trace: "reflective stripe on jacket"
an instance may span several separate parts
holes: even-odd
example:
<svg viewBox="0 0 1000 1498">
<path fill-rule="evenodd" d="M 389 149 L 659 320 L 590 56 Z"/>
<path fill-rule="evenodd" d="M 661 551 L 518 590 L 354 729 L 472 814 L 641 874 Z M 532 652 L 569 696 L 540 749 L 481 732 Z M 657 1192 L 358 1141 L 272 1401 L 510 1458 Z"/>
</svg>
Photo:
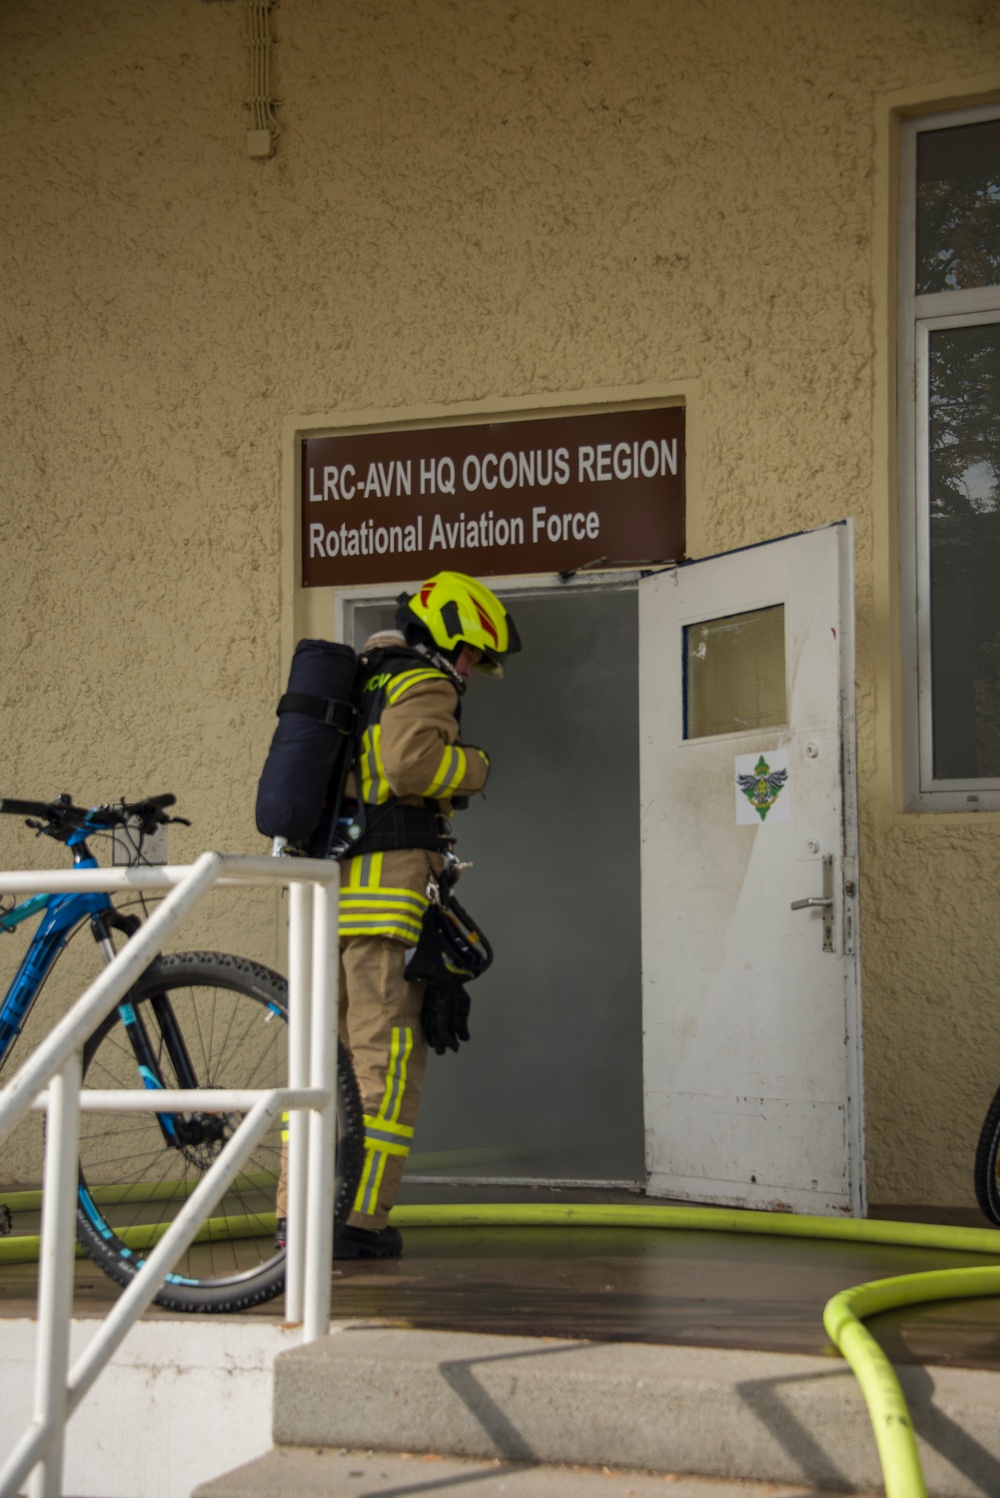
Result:
<svg viewBox="0 0 1000 1498">
<path fill-rule="evenodd" d="M 420 806 L 428 797 L 446 804 L 453 796 L 474 794 L 484 789 L 489 765 L 481 750 L 463 747 L 459 741 L 459 696 L 453 681 L 416 652 L 402 648 L 372 650 L 370 641 L 365 653 L 371 653 L 371 672 L 362 684 L 359 700 L 362 731 L 359 765 L 361 798 L 368 806 L 382 806 L 394 798 Z M 450 803 L 439 806 L 448 815 Z"/>
<path fill-rule="evenodd" d="M 452 796 L 466 796 L 483 790 L 488 774 L 488 762 L 481 750 L 459 743 L 459 695 L 452 680 L 415 651 L 375 635 L 364 647 L 371 660 L 371 672 L 362 684 L 359 702 L 362 732 L 358 774 L 347 789 L 367 804 L 369 822 L 392 800 L 415 806 L 432 806 L 449 816 Z M 387 937 L 415 945 L 428 902 L 427 877 L 443 868 L 440 856 L 415 849 L 345 857 L 342 863 L 340 937 L 370 935 Z"/>
</svg>

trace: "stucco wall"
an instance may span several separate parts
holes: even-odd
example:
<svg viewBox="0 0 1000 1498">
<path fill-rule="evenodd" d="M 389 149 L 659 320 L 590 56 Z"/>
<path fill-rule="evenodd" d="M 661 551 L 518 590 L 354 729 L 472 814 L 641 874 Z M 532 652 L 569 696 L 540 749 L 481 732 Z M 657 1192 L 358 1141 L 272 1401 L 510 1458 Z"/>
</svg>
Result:
<svg viewBox="0 0 1000 1498">
<path fill-rule="evenodd" d="M 531 0 L 522 6 L 465 0 L 284 0 L 273 19 L 281 138 L 273 160 L 246 157 L 247 28 L 242 0 L 8 0 L 0 11 L 5 103 L 0 428 L 5 792 L 95 799 L 173 788 L 196 827 L 171 842 L 177 859 L 207 846 L 259 850 L 251 803 L 279 685 L 282 429 L 289 415 L 350 409 L 384 420 L 401 407 L 520 400 L 659 381 L 687 391 L 692 408 L 689 549 L 704 554 L 850 515 L 857 517 L 863 934 L 870 1194 L 875 1201 L 967 1202 L 974 1133 L 1000 1071 L 1000 1018 L 995 1000 L 998 819 L 902 816 L 893 800 L 891 467 L 886 433 L 888 182 L 877 179 L 878 138 L 894 93 L 937 100 L 983 89 L 983 60 L 998 53 L 999 14 L 978 0 L 741 4 L 739 0 Z M 271 896 L 217 902 L 189 937 L 276 958 L 280 911 Z M 0 863 L 51 865 L 54 851 L 1 822 Z"/>
</svg>

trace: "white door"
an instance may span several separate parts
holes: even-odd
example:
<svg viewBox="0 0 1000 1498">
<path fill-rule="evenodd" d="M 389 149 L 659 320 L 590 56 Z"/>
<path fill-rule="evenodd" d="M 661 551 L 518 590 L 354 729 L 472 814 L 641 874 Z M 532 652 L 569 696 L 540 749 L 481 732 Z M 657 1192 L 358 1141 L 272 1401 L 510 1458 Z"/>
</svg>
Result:
<svg viewBox="0 0 1000 1498">
<path fill-rule="evenodd" d="M 864 1213 L 860 1029 L 857 972 L 856 802 L 854 788 L 853 529 L 845 523 L 682 566 L 640 583 L 640 753 L 644 1094 L 648 1188 L 652 1194 L 700 1201 L 821 1213 Z"/>
</svg>

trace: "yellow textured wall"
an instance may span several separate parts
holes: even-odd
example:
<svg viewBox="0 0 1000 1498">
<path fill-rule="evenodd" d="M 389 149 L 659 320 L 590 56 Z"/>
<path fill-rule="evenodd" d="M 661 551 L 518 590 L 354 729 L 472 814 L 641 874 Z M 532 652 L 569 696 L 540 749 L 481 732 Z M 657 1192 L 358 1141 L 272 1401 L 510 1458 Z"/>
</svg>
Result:
<svg viewBox="0 0 1000 1498">
<path fill-rule="evenodd" d="M 273 160 L 246 157 L 247 25 L 241 0 L 6 0 L 0 10 L 6 148 L 0 157 L 2 231 L 0 425 L 3 792 L 93 799 L 172 788 L 197 826 L 171 842 L 175 858 L 209 846 L 259 850 L 251 804 L 279 686 L 282 433 L 290 416 L 352 409 L 382 420 L 410 406 L 523 401 L 659 382 L 691 393 L 697 436 L 691 456 L 691 551 L 712 552 L 850 515 L 857 517 L 864 995 L 870 1190 L 873 1200 L 967 1202 L 974 1133 L 1000 1070 L 997 818 L 904 817 L 893 804 L 893 628 L 886 292 L 888 180 L 878 156 L 894 93 L 935 102 L 983 89 L 981 70 L 1000 42 L 998 11 L 978 0 L 763 0 L 531 0 L 516 7 L 498 0 L 284 0 L 273 19 L 282 135 Z M 275 959 L 279 919 L 274 897 L 217 903 L 197 937 Z M 0 823 L 0 864 L 51 864 L 55 851 Z"/>
</svg>

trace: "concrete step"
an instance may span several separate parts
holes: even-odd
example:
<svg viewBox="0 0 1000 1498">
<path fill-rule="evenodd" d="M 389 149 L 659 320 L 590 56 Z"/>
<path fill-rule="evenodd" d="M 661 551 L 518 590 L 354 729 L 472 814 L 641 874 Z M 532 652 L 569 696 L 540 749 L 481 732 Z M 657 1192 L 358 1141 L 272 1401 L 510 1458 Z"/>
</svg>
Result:
<svg viewBox="0 0 1000 1498">
<path fill-rule="evenodd" d="M 282 1447 L 224 1477 L 198 1487 L 191 1498 L 335 1498 L 429 1498 L 436 1493 L 451 1498 L 585 1498 L 685 1498 L 818 1498 L 817 1490 L 799 1485 L 749 1484 L 685 1478 L 672 1473 L 652 1474 L 618 1469 L 516 1464 L 463 1460 L 432 1455 L 391 1454 Z"/>
<path fill-rule="evenodd" d="M 273 1432 L 276 1446 L 438 1454 L 467 1459 L 699 1475 L 704 1478 L 792 1484 L 863 1493 L 879 1491 L 883 1480 L 867 1411 L 854 1375 L 839 1358 L 638 1344 L 603 1344 L 346 1325 L 321 1341 L 282 1354 L 276 1359 Z M 931 1498 L 979 1498 L 1000 1493 L 1000 1372 L 904 1365 L 900 1370 Z"/>
</svg>

